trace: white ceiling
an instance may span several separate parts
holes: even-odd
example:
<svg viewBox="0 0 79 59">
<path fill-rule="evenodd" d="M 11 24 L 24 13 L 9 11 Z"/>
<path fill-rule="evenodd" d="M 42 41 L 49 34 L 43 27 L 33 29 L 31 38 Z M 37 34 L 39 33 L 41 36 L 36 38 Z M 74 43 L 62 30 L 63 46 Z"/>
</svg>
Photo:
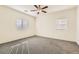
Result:
<svg viewBox="0 0 79 59">
<path fill-rule="evenodd" d="M 37 15 L 37 13 L 35 12 L 30 12 L 30 10 L 32 10 L 37 9 L 32 5 L 8 5 L 8 7 L 15 9 L 26 14 L 36 17 Z M 44 10 L 48 11 L 46 12 L 49 13 L 62 10 L 72 8 L 76 6 L 73 5 L 48 5 L 48 8 Z M 26 10 L 27 10 L 27 12 L 23 11 Z M 41 7 L 43 7 L 42 5 Z M 43 12 L 42 14 L 44 14 Z"/>
</svg>

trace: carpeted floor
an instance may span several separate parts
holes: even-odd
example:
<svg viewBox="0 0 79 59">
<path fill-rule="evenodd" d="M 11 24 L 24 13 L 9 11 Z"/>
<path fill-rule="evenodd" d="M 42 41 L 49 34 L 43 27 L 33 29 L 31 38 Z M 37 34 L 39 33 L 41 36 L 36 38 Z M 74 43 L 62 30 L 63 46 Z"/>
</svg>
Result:
<svg viewBox="0 0 79 59">
<path fill-rule="evenodd" d="M 79 46 L 74 42 L 72 42 L 60 40 L 47 38 L 36 36 L 32 36 L 34 37 L 24 38 L 26 39 L 21 39 L 16 41 L 5 43 L 0 45 L 0 54 L 78 54 L 79 52 Z"/>
</svg>

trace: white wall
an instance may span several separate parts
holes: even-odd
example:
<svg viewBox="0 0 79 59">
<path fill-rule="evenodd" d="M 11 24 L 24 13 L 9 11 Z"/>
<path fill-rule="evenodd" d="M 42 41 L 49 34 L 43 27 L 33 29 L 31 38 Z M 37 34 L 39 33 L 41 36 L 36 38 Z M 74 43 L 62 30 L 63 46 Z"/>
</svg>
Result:
<svg viewBox="0 0 79 59">
<path fill-rule="evenodd" d="M 0 6 L 0 44 L 3 43 L 11 41 L 18 39 L 27 37 L 35 35 L 43 36 L 46 37 L 59 39 L 63 40 L 72 41 L 76 41 L 75 38 L 76 40 L 76 8 L 69 9 L 65 10 L 52 13 L 51 13 L 44 15 L 39 15 L 37 19 L 36 19 L 33 17 L 17 11 L 6 7 L 4 6 Z M 66 30 L 56 30 L 56 23 L 55 25 L 56 19 L 60 18 L 64 18 L 65 16 L 68 20 L 68 29 Z M 28 29 L 22 30 L 24 31 L 20 30 L 17 30 L 16 25 L 16 21 L 18 18 L 22 18 L 29 21 L 29 25 Z M 79 35 L 78 37 L 79 34 L 79 32 L 78 30 L 77 37 L 77 39 L 79 39 Z M 78 19 L 77 21 L 78 23 L 79 22 Z M 77 25 L 78 29 L 79 30 L 79 26 L 78 27 Z M 79 23 L 77 24 L 78 26 Z M 79 12 L 79 9 L 78 10 Z"/>
<path fill-rule="evenodd" d="M 34 35 L 35 35 L 35 18 L 31 16 L 24 14 L 15 10 L 8 8 L 4 6 L 0 6 L 0 44 L 6 42 L 12 41 L 18 39 L 28 37 Z M 17 30 L 16 25 L 16 21 L 18 18 L 22 18 L 26 21 L 27 19 L 29 23 L 29 27 L 27 29 L 23 30 Z"/>
<path fill-rule="evenodd" d="M 77 6 L 77 19 L 76 23 L 77 21 L 76 26 L 77 26 L 76 29 L 76 41 L 78 44 L 79 46 L 79 6 Z"/>
<path fill-rule="evenodd" d="M 69 9 L 65 10 L 52 13 L 46 15 L 42 15 L 38 16 L 38 18 L 36 20 L 37 36 L 38 35 L 46 37 L 54 38 L 63 40 L 72 41 L 76 41 L 76 8 L 71 8 L 73 9 Z M 56 24 L 56 19 L 58 19 L 59 18 L 67 18 L 68 22 L 67 26 L 68 24 L 68 28 L 65 30 L 56 30 L 56 26 L 55 22 Z"/>
</svg>

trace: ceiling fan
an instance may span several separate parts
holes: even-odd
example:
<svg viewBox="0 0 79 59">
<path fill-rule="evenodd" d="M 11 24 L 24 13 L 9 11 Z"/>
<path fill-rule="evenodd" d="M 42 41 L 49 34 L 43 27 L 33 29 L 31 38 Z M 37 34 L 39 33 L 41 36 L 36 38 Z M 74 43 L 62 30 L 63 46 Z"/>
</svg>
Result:
<svg viewBox="0 0 79 59">
<path fill-rule="evenodd" d="M 44 10 L 49 7 L 47 6 L 42 7 L 41 5 L 35 5 L 33 6 L 37 9 L 33 10 L 29 10 L 32 12 L 38 11 L 37 12 L 37 14 L 41 13 L 39 12 L 48 13 Z"/>
</svg>

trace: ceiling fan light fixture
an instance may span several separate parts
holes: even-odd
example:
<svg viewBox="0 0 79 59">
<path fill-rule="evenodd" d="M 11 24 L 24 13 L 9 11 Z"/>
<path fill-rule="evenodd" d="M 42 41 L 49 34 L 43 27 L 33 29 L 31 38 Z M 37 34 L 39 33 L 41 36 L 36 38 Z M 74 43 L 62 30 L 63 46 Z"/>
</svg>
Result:
<svg viewBox="0 0 79 59">
<path fill-rule="evenodd" d="M 47 7 L 48 9 L 48 6 L 40 7 L 43 5 L 35 5 L 33 6 L 37 9 L 33 10 L 30 11 L 34 12 L 37 11 L 37 14 L 40 14 L 41 12 L 46 13 L 48 12 L 44 11 Z"/>
</svg>

